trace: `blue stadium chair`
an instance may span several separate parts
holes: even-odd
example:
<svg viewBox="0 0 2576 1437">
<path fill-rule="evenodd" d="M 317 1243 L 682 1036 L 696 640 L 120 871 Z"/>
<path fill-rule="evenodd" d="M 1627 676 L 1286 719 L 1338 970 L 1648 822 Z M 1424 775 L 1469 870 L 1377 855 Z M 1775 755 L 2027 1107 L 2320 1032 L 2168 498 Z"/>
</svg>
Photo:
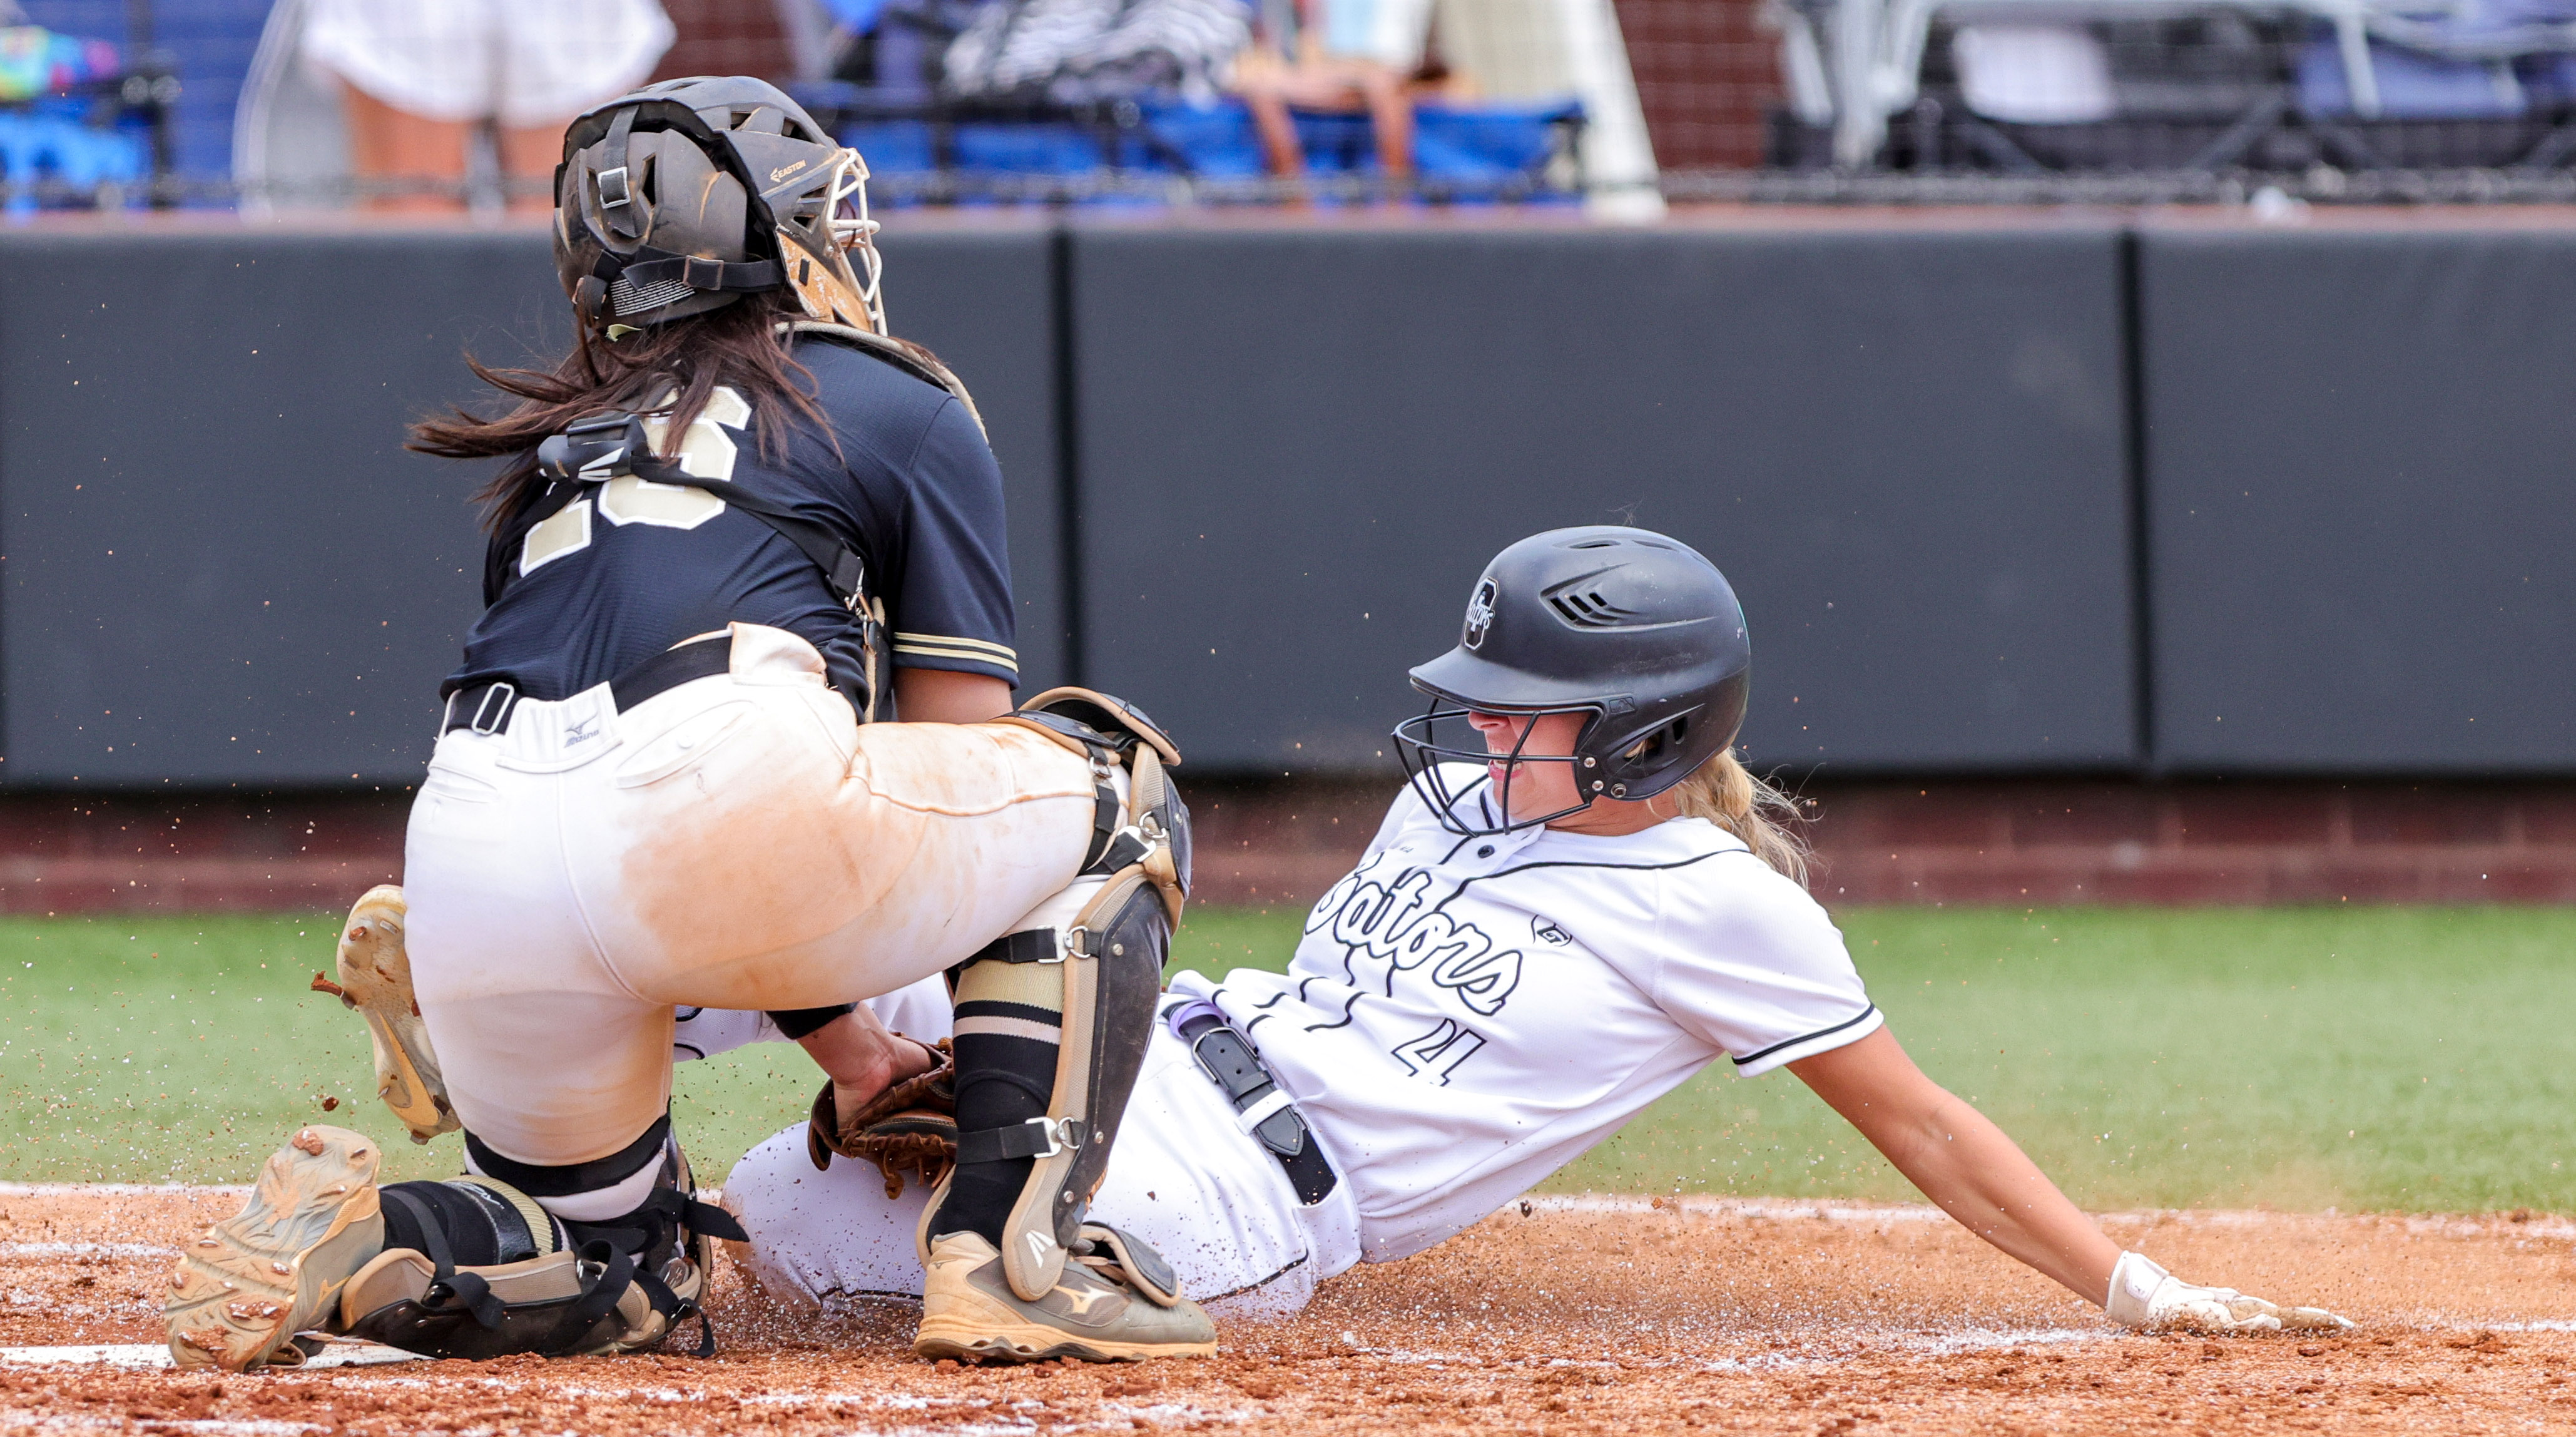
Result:
<svg viewBox="0 0 2576 1437">
<path fill-rule="evenodd" d="M 873 176 L 917 175 L 932 172 L 937 168 L 931 125 L 921 120 L 884 120 L 846 122 L 837 133 L 841 143 L 859 151 Z"/>
<path fill-rule="evenodd" d="M 2393 119 L 2473 119 L 2517 117 L 2527 112 L 2529 100 L 2508 62 L 2444 58 L 2373 41 L 2369 60 L 2378 84 L 2381 116 Z M 2320 36 L 2299 52 L 2295 76 L 2300 108 L 2309 114 L 2350 118 L 2356 111 L 2336 42 Z"/>
<path fill-rule="evenodd" d="M 31 215 L 40 208 L 40 200 L 28 187 L 51 179 L 86 195 L 104 182 L 136 188 L 150 177 L 145 143 L 132 132 L 91 128 L 68 116 L 38 112 L 0 112 L 0 173 L 14 189 L 5 208 L 13 219 Z"/>
<path fill-rule="evenodd" d="M 1130 138 L 1122 150 L 1122 164 L 1132 169 L 1173 173 L 1185 167 L 1195 177 L 1231 179 L 1258 178 L 1266 169 L 1256 127 L 1247 106 L 1230 95 L 1204 107 L 1175 99 L 1140 103 L 1141 127 L 1160 144 L 1148 145 L 1140 138 Z"/>
<path fill-rule="evenodd" d="M 956 168 L 966 174 L 1083 176 L 1107 168 L 1097 131 L 1071 123 L 1041 121 L 1025 123 L 999 122 L 961 122 L 954 126 L 954 155 Z"/>
<path fill-rule="evenodd" d="M 155 48 L 167 53 L 183 88 L 173 116 L 174 166 L 185 179 L 220 181 L 230 174 L 234 110 L 272 0 L 153 0 L 147 8 L 153 28 L 148 45 L 127 26 L 133 7 L 125 0 L 18 0 L 29 21 L 63 33 L 115 40 L 133 53 Z"/>
<path fill-rule="evenodd" d="M 1465 106 L 1422 103 L 1415 108 L 1415 157 L 1422 177 L 1499 186 L 1520 179 L 1536 180 L 1556 152 L 1562 136 L 1583 119 L 1580 102 L 1563 100 L 1550 103 L 1486 102 Z"/>
</svg>

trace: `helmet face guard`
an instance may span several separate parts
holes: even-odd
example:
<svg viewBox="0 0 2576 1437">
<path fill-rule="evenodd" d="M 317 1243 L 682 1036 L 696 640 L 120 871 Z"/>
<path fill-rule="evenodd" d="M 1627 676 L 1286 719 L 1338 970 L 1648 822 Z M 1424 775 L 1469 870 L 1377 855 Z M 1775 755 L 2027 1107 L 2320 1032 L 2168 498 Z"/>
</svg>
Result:
<svg viewBox="0 0 2576 1437">
<path fill-rule="evenodd" d="M 831 163 L 831 174 L 824 188 L 810 199 L 811 217 L 798 212 L 778 227 L 788 281 L 808 318 L 887 336 L 881 292 L 882 259 L 872 240 L 880 225 L 869 216 L 866 189 L 869 172 L 858 150 L 840 147 Z"/>
<path fill-rule="evenodd" d="M 1436 695 L 1425 713 L 1404 720 L 1391 733 L 1409 780 L 1450 832 L 1468 836 L 1497 834 L 1543 825 L 1589 808 L 1595 796 L 1583 775 L 1598 762 L 1581 754 L 1583 735 L 1598 725 L 1600 709 L 1587 705 L 1527 711 L 1528 720 L 1507 751 L 1495 751 L 1467 720 L 1476 710 L 1445 695 Z M 1513 816 L 1514 786 L 1531 764 L 1566 764 L 1573 769 L 1576 801 L 1546 814 L 1523 818 Z M 1534 755 L 1525 751 L 1540 718 L 1561 713 L 1584 715 L 1586 722 L 1576 738 L 1576 753 Z M 1443 764 L 1475 764 L 1486 778 L 1454 790 Z M 1491 795 L 1478 799 L 1474 789 L 1489 782 Z"/>
<path fill-rule="evenodd" d="M 1413 786 L 1453 833 L 1488 834 L 1544 825 L 1589 807 L 1596 799 L 1642 800 L 1679 784 L 1734 741 L 1749 692 L 1750 651 L 1740 607 L 1721 573 L 1687 545 L 1648 531 L 1611 525 L 1545 532 L 1508 547 L 1488 566 L 1471 595 L 1457 648 L 1411 672 L 1413 686 L 1433 699 L 1427 712 L 1399 723 L 1391 735 Z M 1575 801 L 1542 816 L 1516 817 L 1511 800 L 1516 779 L 1545 763 L 1568 765 Z M 1537 717 L 1558 713 L 1585 715 L 1568 753 L 1525 753 Z M 1491 752 L 1479 733 L 1457 734 L 1471 713 L 1532 717 L 1508 752 Z M 1440 771 L 1443 763 L 1473 763 L 1485 769 L 1493 791 L 1481 797 Z"/>
<path fill-rule="evenodd" d="M 885 335 L 879 261 L 865 195 L 866 166 L 856 151 L 840 146 L 795 102 L 767 83 L 745 77 L 702 77 L 650 85 L 588 111 L 568 126 L 558 175 L 555 244 L 559 278 L 586 320 L 606 326 L 612 339 L 637 328 L 722 307 L 747 294 L 788 288 L 809 318 Z"/>
</svg>

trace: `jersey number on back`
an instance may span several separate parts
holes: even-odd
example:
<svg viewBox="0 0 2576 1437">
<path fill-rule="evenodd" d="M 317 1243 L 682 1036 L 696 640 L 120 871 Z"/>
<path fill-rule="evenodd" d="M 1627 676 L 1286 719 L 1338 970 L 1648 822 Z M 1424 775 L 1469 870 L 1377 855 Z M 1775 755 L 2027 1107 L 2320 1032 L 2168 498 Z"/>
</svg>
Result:
<svg viewBox="0 0 2576 1437">
<path fill-rule="evenodd" d="M 700 526 L 724 511 L 726 503 L 703 490 L 624 476 L 606 482 L 598 496 L 598 513 L 614 525 L 640 524 L 687 530 Z M 684 434 L 675 461 L 689 475 L 721 481 L 731 479 L 738 449 L 727 429 L 747 430 L 752 416 L 747 402 L 731 387 L 718 387 Z M 529 530 L 524 542 L 519 570 L 522 577 L 547 562 L 587 548 L 592 540 L 592 501 L 585 496 Z M 648 417 L 645 428 L 657 452 L 663 450 L 668 418 Z"/>
</svg>

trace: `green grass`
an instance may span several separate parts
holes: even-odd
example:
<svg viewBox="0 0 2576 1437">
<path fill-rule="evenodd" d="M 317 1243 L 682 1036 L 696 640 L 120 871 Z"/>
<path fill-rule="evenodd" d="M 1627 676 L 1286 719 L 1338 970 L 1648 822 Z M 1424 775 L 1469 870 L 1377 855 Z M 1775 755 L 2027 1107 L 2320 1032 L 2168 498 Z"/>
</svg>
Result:
<svg viewBox="0 0 2576 1437">
<path fill-rule="evenodd" d="M 2087 1206 L 2248 1205 L 2385 1210 L 2576 1209 L 2576 1038 L 2576 911 L 2526 909 L 2044 910 L 1879 909 L 1839 914 L 1862 971 L 1900 1038 L 1933 1076 L 1986 1110 Z M 330 1117 L 386 1139 L 395 1177 L 454 1171 L 453 1142 L 415 1149 L 372 1098 L 363 1028 L 336 1003 L 303 987 L 330 954 L 329 917 L 0 920 L 0 1179 L 240 1182 L 294 1124 L 320 1116 L 320 1093 L 344 1100 Z M 1553 1189 L 1909 1198 L 1905 1183 L 1787 1073 L 1743 1083 L 1721 1065 L 1680 1089 L 1550 1184 Z M 799 1115 L 816 1080 L 793 1049 L 770 1045 L 679 1068 L 677 1118 L 703 1173 L 719 1176 L 743 1149 Z M 1196 908 L 1180 940 L 1175 962 L 1204 970 L 1284 964 L 1299 915 Z"/>
</svg>

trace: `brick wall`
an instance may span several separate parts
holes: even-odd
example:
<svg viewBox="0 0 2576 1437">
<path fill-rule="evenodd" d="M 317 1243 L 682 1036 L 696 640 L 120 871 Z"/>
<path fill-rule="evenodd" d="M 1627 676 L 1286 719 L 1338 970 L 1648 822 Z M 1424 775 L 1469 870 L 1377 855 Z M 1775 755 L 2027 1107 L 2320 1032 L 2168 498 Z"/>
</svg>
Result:
<svg viewBox="0 0 2576 1437">
<path fill-rule="evenodd" d="M 772 0 L 661 0 L 678 36 L 653 77 L 658 80 L 698 75 L 750 74 L 776 80 L 791 76 L 795 69 Z"/>
<path fill-rule="evenodd" d="M 1777 38 L 1757 26 L 1758 0 L 1615 0 L 1656 159 L 1664 169 L 1751 168 L 1762 161 L 1765 114 L 1780 98 Z"/>
</svg>

